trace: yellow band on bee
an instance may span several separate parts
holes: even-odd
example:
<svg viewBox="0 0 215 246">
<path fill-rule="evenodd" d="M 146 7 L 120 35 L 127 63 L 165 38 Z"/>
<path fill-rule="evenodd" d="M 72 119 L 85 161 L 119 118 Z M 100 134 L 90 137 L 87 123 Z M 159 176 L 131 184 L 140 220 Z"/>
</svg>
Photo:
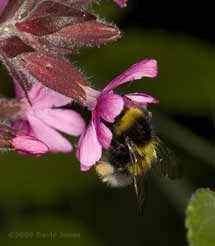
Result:
<svg viewBox="0 0 215 246">
<path fill-rule="evenodd" d="M 131 162 L 128 166 L 128 171 L 132 174 L 136 176 L 142 175 L 144 174 L 151 168 L 153 160 L 157 159 L 156 158 L 156 155 L 155 146 L 153 142 L 150 143 L 142 147 L 136 147 L 137 150 L 139 154 L 143 157 L 140 163 L 139 162 L 135 164 L 132 165 Z"/>
<path fill-rule="evenodd" d="M 125 131 L 133 125 L 134 121 L 143 116 L 143 112 L 140 109 L 136 108 L 131 108 L 126 111 L 126 112 L 122 117 L 118 123 L 115 129 L 115 133 L 118 137 L 119 136 Z"/>
</svg>

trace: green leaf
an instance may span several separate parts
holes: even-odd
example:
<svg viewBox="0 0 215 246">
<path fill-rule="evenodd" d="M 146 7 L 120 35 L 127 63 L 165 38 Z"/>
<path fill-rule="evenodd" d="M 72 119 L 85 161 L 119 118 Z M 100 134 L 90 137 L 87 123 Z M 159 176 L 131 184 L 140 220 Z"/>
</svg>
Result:
<svg viewBox="0 0 215 246">
<path fill-rule="evenodd" d="M 215 244 L 215 192 L 208 189 L 199 189 L 193 196 L 188 206 L 187 211 L 186 225 L 188 229 L 188 238 L 190 245 L 191 246 L 214 246 Z"/>
</svg>

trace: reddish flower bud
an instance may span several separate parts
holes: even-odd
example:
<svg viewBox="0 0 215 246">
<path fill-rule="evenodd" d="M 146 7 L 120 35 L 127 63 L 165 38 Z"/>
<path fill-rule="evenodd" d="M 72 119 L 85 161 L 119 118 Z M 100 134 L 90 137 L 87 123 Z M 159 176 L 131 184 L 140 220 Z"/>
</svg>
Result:
<svg viewBox="0 0 215 246">
<path fill-rule="evenodd" d="M 120 36 L 120 32 L 117 27 L 109 24 L 103 23 L 94 15 L 87 12 L 85 7 L 96 0 L 8 0 L 8 4 L 2 4 L 0 22 L 0 58 L 7 68 L 15 81 L 19 81 L 25 91 L 29 88 L 29 83 L 35 80 L 56 91 L 70 97 L 80 102 L 85 100 L 85 93 L 80 85 L 87 84 L 81 73 L 71 65 L 63 56 L 72 53 L 76 53 L 79 48 L 83 46 L 88 46 L 99 45 L 117 40 Z"/>
<path fill-rule="evenodd" d="M 0 49 L 4 52 L 7 57 L 11 58 L 15 57 L 20 54 L 27 52 L 30 52 L 35 51 L 32 48 L 27 45 L 19 38 L 15 36 L 13 36 L 1 41 L 0 42 Z"/>
<path fill-rule="evenodd" d="M 87 81 L 84 79 L 82 74 L 66 60 L 66 59 L 37 52 L 33 52 L 31 53 L 27 53 L 22 55 L 16 59 L 19 63 L 24 69 L 26 76 L 30 76 L 41 83 L 45 86 L 50 88 L 60 93 L 72 98 L 77 101 L 81 102 L 85 101 L 86 96 L 84 91 L 80 85 L 86 85 Z"/>
<path fill-rule="evenodd" d="M 53 54 L 57 54 L 61 53 L 63 54 L 76 52 L 73 47 L 79 48 L 84 45 L 99 45 L 116 40 L 120 37 L 120 33 L 117 27 L 105 23 L 101 23 L 96 16 L 87 12 L 82 6 L 94 1 L 80 0 L 73 1 L 67 0 L 61 1 L 53 0 L 45 1 L 39 0 L 35 1 L 31 0 L 11 0 L 7 5 L 0 19 L 0 41 L 7 42 L 2 46 L 7 47 L 12 43 L 14 47 L 19 46 L 19 55 L 22 51 L 20 46 L 22 39 L 23 52 L 25 52 L 28 46 L 35 50 L 49 52 Z M 84 36 L 82 32 L 86 32 Z M 17 39 L 14 38 L 16 34 Z M 11 37 L 14 39 L 11 41 Z"/>
<path fill-rule="evenodd" d="M 24 32 L 30 33 L 34 35 L 39 36 L 50 34 L 56 32 L 60 30 L 66 26 L 84 22 L 95 19 L 97 18 L 93 15 L 78 9 L 72 8 L 68 8 L 67 6 L 54 2 L 50 1 L 46 1 L 37 7 L 29 18 L 21 22 L 16 23 L 16 26 L 19 31 Z"/>
<path fill-rule="evenodd" d="M 107 25 L 94 20 L 89 21 L 81 23 L 74 25 L 67 26 L 62 29 L 51 36 L 46 37 L 46 39 L 49 43 L 51 45 L 60 46 L 59 44 L 62 43 L 61 46 L 62 48 L 64 45 L 64 48 L 69 47 L 73 47 L 77 48 L 81 46 L 91 46 L 98 45 L 112 41 L 114 41 L 118 39 L 120 35 L 120 33 L 119 29 L 115 26 L 109 26 Z"/>
</svg>

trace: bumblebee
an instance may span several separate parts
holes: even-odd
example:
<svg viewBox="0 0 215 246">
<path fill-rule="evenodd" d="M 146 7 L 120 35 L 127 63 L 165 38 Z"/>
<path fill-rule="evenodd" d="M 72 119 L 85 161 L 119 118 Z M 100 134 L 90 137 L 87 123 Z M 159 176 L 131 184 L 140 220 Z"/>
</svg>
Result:
<svg viewBox="0 0 215 246">
<path fill-rule="evenodd" d="M 107 160 L 98 162 L 96 166 L 96 172 L 103 182 L 112 187 L 123 187 L 133 183 L 138 201 L 139 205 L 143 204 L 144 196 L 144 180 L 146 175 L 152 170 L 156 171 L 157 174 L 175 179 L 178 175 L 178 169 L 173 154 L 155 134 L 151 124 L 152 114 L 147 110 L 136 107 L 126 109 L 117 119 L 111 127 L 113 135 L 112 141 L 110 147 L 107 152 Z"/>
</svg>

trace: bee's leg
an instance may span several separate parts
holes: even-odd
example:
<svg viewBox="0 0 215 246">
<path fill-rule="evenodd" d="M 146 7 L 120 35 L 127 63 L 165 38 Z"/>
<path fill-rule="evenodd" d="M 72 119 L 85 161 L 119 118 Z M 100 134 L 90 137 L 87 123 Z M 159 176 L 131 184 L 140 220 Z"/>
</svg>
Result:
<svg viewBox="0 0 215 246">
<path fill-rule="evenodd" d="M 135 192 L 137 199 L 138 200 L 139 195 L 137 182 L 136 177 L 137 170 L 135 169 L 137 169 L 136 162 L 137 164 L 137 159 L 134 152 L 133 151 L 132 143 L 130 142 L 128 137 L 126 137 L 125 141 L 127 146 L 129 150 L 129 154 L 132 166 L 134 170 L 133 181 Z"/>
</svg>

